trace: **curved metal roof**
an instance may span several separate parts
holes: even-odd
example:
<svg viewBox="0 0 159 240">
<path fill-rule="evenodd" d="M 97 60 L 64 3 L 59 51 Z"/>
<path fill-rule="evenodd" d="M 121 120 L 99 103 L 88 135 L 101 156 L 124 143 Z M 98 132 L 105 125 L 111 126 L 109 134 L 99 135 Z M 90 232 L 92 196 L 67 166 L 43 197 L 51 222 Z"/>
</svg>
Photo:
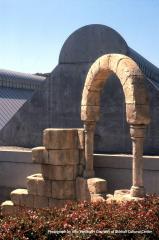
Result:
<svg viewBox="0 0 159 240">
<path fill-rule="evenodd" d="M 148 80 L 156 87 L 157 87 L 158 90 L 159 88 L 159 68 L 158 68 L 142 56 L 134 50 L 129 47 L 129 51 L 128 55 L 138 64 L 140 68 L 143 72 L 145 75 L 147 79 Z"/>
<path fill-rule="evenodd" d="M 29 89 L 33 89 L 31 90 L 37 89 L 39 88 L 42 82 L 46 79 L 45 77 L 29 74 L 12 71 L 8 70 L 0 69 L 0 86 L 12 88 Z"/>
<path fill-rule="evenodd" d="M 121 53 L 126 55 L 128 46 L 126 42 L 123 38 L 118 32 L 111 28 L 107 26 L 99 24 L 91 24 L 80 28 L 75 31 L 67 38 L 62 47 L 60 52 L 59 59 L 59 63 L 63 64 L 74 63 L 84 63 L 93 62 L 99 57 L 102 55 L 112 53 Z"/>
</svg>

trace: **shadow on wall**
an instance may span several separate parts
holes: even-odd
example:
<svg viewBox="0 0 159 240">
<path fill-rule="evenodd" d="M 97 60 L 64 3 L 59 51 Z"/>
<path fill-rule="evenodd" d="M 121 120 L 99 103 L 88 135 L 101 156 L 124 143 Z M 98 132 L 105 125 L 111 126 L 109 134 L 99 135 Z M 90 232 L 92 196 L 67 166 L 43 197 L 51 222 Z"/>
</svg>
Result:
<svg viewBox="0 0 159 240">
<path fill-rule="evenodd" d="M 100 115 L 100 119 L 97 123 L 96 128 L 94 140 L 95 140 L 94 149 L 95 149 L 95 153 L 131 153 L 131 142 L 128 123 L 126 122 L 126 118 L 125 99 L 122 87 L 119 79 L 114 75 L 112 75 L 108 80 L 105 85 L 102 92 L 101 98 Z"/>
</svg>

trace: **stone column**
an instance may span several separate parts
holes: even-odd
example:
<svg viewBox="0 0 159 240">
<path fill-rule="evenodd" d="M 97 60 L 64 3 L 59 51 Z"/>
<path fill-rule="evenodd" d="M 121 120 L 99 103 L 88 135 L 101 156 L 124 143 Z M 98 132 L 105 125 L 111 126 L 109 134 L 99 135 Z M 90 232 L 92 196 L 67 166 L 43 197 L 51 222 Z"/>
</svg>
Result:
<svg viewBox="0 0 159 240">
<path fill-rule="evenodd" d="M 144 125 L 131 125 L 130 127 L 130 131 L 132 142 L 132 152 L 133 156 L 132 169 L 132 184 L 133 184 L 131 188 L 130 193 L 132 197 L 144 197 L 145 193 L 145 192 L 143 184 L 143 146 L 145 130 L 146 126 Z"/>
<path fill-rule="evenodd" d="M 85 166 L 84 177 L 86 178 L 90 178 L 94 177 L 93 159 L 94 142 L 94 135 L 95 127 L 96 123 L 95 122 L 87 121 L 89 122 L 84 122 L 84 126 L 85 142 Z"/>
</svg>

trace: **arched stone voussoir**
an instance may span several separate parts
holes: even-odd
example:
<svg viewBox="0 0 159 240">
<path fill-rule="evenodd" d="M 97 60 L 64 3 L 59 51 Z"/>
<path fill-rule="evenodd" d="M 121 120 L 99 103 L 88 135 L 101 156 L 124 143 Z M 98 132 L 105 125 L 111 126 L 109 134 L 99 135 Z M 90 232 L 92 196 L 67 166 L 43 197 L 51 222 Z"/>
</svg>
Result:
<svg viewBox="0 0 159 240">
<path fill-rule="evenodd" d="M 135 82 L 135 83 L 133 82 L 132 77 L 129 77 L 123 87 L 123 89 L 125 97 L 125 103 L 129 104 L 131 103 L 143 105 L 148 105 L 149 103 L 149 98 L 148 93 L 146 87 L 144 83 L 144 81 L 140 81 L 140 80 Z"/>
<path fill-rule="evenodd" d="M 90 86 L 92 87 L 90 88 L 93 88 L 97 90 L 101 90 L 104 86 L 106 79 L 113 73 L 109 70 L 108 57 L 107 59 L 106 57 L 107 61 L 108 62 L 104 61 L 106 65 L 107 66 L 103 67 L 102 66 L 104 66 L 104 64 L 101 66 L 101 62 L 100 64 L 101 59 L 100 58 L 96 60 L 91 67 L 92 68 L 90 68 L 85 81 L 85 85 Z"/>
<path fill-rule="evenodd" d="M 100 102 L 100 98 L 99 94 L 108 78 L 111 74 L 115 74 L 119 79 L 123 88 L 125 98 L 127 118 L 128 123 L 133 124 L 149 124 L 150 120 L 149 113 L 149 100 L 147 91 L 145 85 L 144 80 L 144 76 L 142 72 L 136 63 L 130 58 L 124 55 L 118 54 L 108 54 L 101 57 L 97 59 L 91 67 L 87 75 L 83 92 L 81 106 L 82 104 L 81 111 L 81 116 L 82 120 L 95 121 L 99 120 L 99 108 L 98 111 L 94 108 L 98 106 Z"/>
<path fill-rule="evenodd" d="M 85 85 L 82 97 L 82 100 L 81 105 L 84 106 L 99 106 L 100 104 L 100 91 L 94 91 L 94 88 L 93 90 L 90 88 L 86 86 Z"/>
<path fill-rule="evenodd" d="M 144 84 L 145 86 L 145 77 L 142 73 L 142 75 L 135 75 L 131 74 L 126 77 L 125 78 L 123 83 L 121 82 L 122 83 L 122 87 L 124 87 L 124 85 L 129 84 L 138 85 L 138 87 L 140 87 L 139 84 Z"/>
<path fill-rule="evenodd" d="M 110 70 L 109 63 L 111 56 L 111 54 L 108 54 L 104 55 L 100 57 L 96 60 L 94 64 L 98 63 L 99 67 L 99 69 L 105 71 L 109 71 Z"/>
<path fill-rule="evenodd" d="M 112 72 L 112 73 L 116 74 L 118 69 L 119 64 L 122 62 L 126 62 L 129 58 L 127 56 L 120 54 L 111 54 L 107 57 L 109 57 L 109 68 Z"/>
<path fill-rule="evenodd" d="M 150 122 L 150 116 L 149 109 L 149 105 L 143 105 L 132 103 L 128 104 L 127 102 L 126 107 L 126 112 L 127 122 L 131 125 L 148 125 Z"/>
<path fill-rule="evenodd" d="M 105 66 L 105 68 L 102 68 L 100 65 L 100 58 L 98 58 L 93 64 L 90 69 L 91 72 L 94 79 L 101 79 L 105 78 L 105 74 L 108 72 L 109 66 L 108 62 L 108 58 L 107 57 L 107 62 Z"/>
<path fill-rule="evenodd" d="M 100 106 L 81 106 L 81 120 L 84 121 L 88 121 L 88 122 L 90 121 L 95 122 L 99 120 L 100 116 Z"/>
<path fill-rule="evenodd" d="M 120 81 L 123 86 L 129 77 L 132 81 L 132 83 L 135 83 L 136 79 L 136 78 L 141 80 L 142 81 L 144 80 L 144 76 L 142 72 L 136 63 L 131 59 L 127 57 L 128 58 L 121 58 L 121 60 L 120 60 L 116 69 L 116 71 L 115 73 L 120 80 Z"/>
</svg>

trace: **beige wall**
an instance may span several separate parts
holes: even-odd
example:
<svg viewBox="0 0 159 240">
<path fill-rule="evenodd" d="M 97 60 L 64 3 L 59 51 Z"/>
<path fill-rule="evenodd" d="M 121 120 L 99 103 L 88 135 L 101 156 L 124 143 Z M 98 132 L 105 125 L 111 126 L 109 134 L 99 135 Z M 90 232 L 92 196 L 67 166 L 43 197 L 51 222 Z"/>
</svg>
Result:
<svg viewBox="0 0 159 240">
<path fill-rule="evenodd" d="M 31 150 L 0 150 L 0 201 L 6 200 L 6 199 L 10 198 L 9 195 L 11 191 L 17 188 L 26 188 L 26 177 L 29 175 L 40 172 L 40 165 L 32 163 L 31 154 Z"/>
<path fill-rule="evenodd" d="M 105 178 L 108 182 L 108 189 L 111 193 L 112 192 L 117 189 L 121 189 L 126 188 L 130 189 L 131 185 L 132 185 L 131 180 L 131 166 L 132 162 L 131 155 L 127 155 L 121 154 L 117 155 L 105 154 L 95 154 L 94 157 L 94 161 L 95 173 L 97 177 Z M 159 193 L 159 156 L 144 156 L 144 183 L 146 190 L 147 193 Z"/>
<path fill-rule="evenodd" d="M 12 190 L 19 188 L 26 188 L 26 177 L 32 174 L 41 172 L 40 165 L 32 163 L 31 154 L 31 150 L 13 150 L 15 151 L 0 150 L 0 201 L 2 201 L 10 198 L 9 195 Z M 95 173 L 97 177 L 103 178 L 108 181 L 108 188 L 109 192 L 113 192 L 114 188 L 115 189 L 131 188 L 131 155 L 124 155 L 98 154 L 94 154 L 94 161 Z M 159 156 L 144 156 L 144 180 L 146 191 L 149 193 L 159 193 Z"/>
</svg>

